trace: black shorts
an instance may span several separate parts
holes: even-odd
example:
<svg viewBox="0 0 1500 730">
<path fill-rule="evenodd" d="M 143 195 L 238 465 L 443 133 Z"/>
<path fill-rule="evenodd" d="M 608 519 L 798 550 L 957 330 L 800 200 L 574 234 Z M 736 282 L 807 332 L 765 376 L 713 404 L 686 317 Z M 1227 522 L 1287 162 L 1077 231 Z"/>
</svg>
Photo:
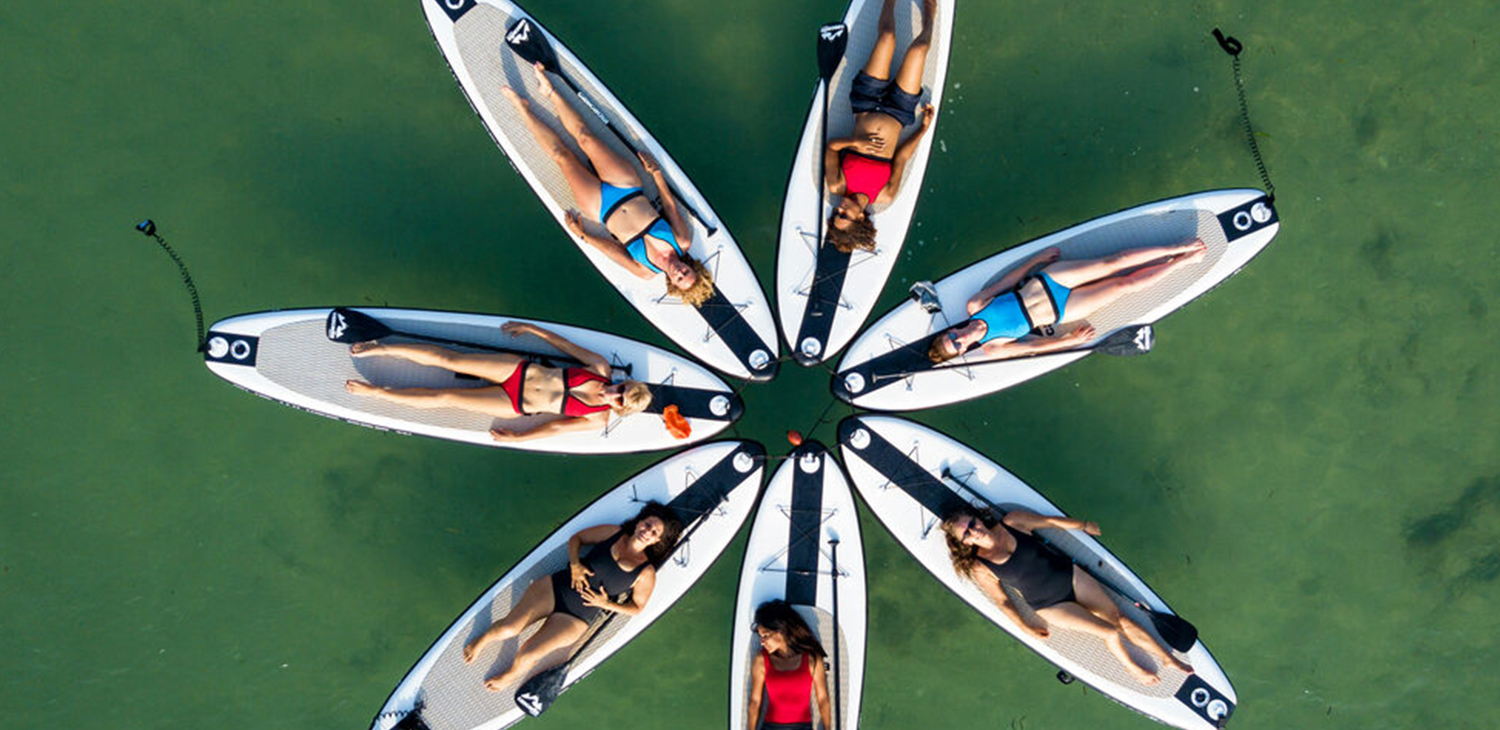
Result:
<svg viewBox="0 0 1500 730">
<path fill-rule="evenodd" d="M 855 113 L 876 112 L 887 114 L 901 123 L 903 127 L 913 124 L 916 119 L 916 109 L 921 96 L 903 91 L 893 80 L 879 80 L 860 71 L 854 79 L 850 93 L 851 106 Z"/>
</svg>

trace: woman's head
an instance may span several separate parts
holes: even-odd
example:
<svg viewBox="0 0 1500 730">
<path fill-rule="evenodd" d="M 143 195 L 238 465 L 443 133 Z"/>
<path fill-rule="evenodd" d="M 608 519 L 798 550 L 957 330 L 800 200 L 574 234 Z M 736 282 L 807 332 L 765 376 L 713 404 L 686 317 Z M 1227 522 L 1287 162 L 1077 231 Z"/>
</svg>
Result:
<svg viewBox="0 0 1500 730">
<path fill-rule="evenodd" d="M 676 545 L 681 535 L 682 527 L 681 522 L 674 510 L 654 501 L 647 501 L 635 518 L 621 525 L 621 531 L 645 544 L 644 551 L 648 560 L 654 567 L 659 567 L 664 562 Z"/>
<path fill-rule="evenodd" d="M 971 576 L 978 557 L 978 546 L 974 543 L 983 541 L 989 534 L 988 529 L 998 522 L 988 510 L 981 511 L 967 506 L 953 510 L 945 517 L 941 526 L 944 533 L 951 560 L 957 573 L 967 578 Z"/>
<path fill-rule="evenodd" d="M 927 354 L 930 362 L 940 364 L 957 356 L 978 344 L 984 335 L 978 320 L 970 319 L 942 331 L 933 337 Z"/>
<path fill-rule="evenodd" d="M 759 637 L 763 648 L 772 654 L 805 654 L 823 658 L 826 653 L 804 620 L 786 601 L 778 599 L 761 604 L 755 611 L 753 628 Z"/>
<path fill-rule="evenodd" d="M 620 383 L 608 386 L 605 391 L 605 401 L 611 408 L 614 414 L 621 417 L 632 415 L 646 409 L 652 401 L 652 394 L 649 386 L 641 382 L 633 380 L 625 380 Z"/>
<path fill-rule="evenodd" d="M 695 307 L 700 306 L 710 298 L 714 292 L 712 276 L 705 265 L 688 254 L 670 256 L 663 269 L 666 280 L 667 294 L 674 296 Z"/>
<path fill-rule="evenodd" d="M 852 196 L 845 196 L 834 209 L 828 221 L 827 240 L 837 250 L 844 253 L 851 253 L 856 250 L 872 251 L 875 247 L 875 228 L 866 209 Z"/>
</svg>

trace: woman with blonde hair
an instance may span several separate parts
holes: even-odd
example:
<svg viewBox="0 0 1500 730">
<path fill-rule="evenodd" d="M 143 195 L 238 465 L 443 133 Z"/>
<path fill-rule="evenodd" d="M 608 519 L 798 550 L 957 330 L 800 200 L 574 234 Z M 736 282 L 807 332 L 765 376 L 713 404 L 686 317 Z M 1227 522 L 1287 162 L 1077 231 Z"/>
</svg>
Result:
<svg viewBox="0 0 1500 730">
<path fill-rule="evenodd" d="M 385 388 L 357 380 L 346 381 L 347 392 L 421 408 L 459 408 L 506 419 L 543 414 L 560 416 L 522 430 L 496 426 L 489 433 L 498 442 L 524 441 L 568 432 L 603 429 L 611 415 L 625 417 L 648 408 L 652 398 L 650 387 L 633 379 L 611 384 L 612 367 L 605 358 L 541 327 L 527 323 L 506 322 L 500 330 L 511 336 L 534 335 L 580 363 L 581 367 L 548 367 L 515 353 L 467 353 L 429 344 L 385 344 L 374 341 L 355 343 L 349 351 L 356 358 L 379 356 L 396 357 L 421 365 L 437 367 L 489 381 L 490 385 L 472 388 Z"/>
<path fill-rule="evenodd" d="M 1033 535 L 1037 528 L 1076 529 L 1095 536 L 1102 534 L 1097 523 L 1065 517 L 1040 515 L 1016 509 L 997 520 L 989 511 L 960 508 L 947 515 L 942 526 L 955 572 L 976 584 L 1011 620 L 1040 639 L 1050 636 L 1050 625 L 1090 634 L 1102 639 L 1115 658 L 1142 684 L 1153 685 L 1160 681 L 1156 670 L 1139 665 L 1128 651 L 1127 644 L 1142 648 L 1160 667 L 1169 663 L 1190 674 L 1193 668 L 1181 660 L 1138 623 L 1122 613 L 1096 578 Z M 1015 589 L 1045 625 L 1035 626 L 1026 622 L 1003 588 Z"/>
<path fill-rule="evenodd" d="M 713 296 L 712 278 L 705 265 L 688 254 L 694 238 L 692 226 L 684 219 L 658 162 L 649 153 L 639 152 L 641 167 L 650 175 L 662 202 L 659 213 L 642 190 L 642 180 L 633 166 L 594 134 L 577 110 L 555 93 L 544 67 L 539 62 L 534 66 L 539 95 L 551 98 L 559 120 L 587 157 L 592 169 L 574 155 L 559 134 L 534 114 L 528 101 L 508 86 L 500 89 L 518 110 L 535 140 L 560 168 L 576 202 L 604 226 L 610 236 L 604 238 L 584 228 L 582 212 L 569 209 L 564 220 L 570 232 L 643 280 L 664 274 L 668 293 L 698 307 Z"/>
</svg>

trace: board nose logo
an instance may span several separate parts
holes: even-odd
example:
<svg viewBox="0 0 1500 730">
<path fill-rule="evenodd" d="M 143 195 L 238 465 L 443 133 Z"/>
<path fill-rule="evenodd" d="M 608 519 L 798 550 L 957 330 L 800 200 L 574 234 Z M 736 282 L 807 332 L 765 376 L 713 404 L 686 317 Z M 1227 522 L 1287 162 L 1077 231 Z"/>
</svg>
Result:
<svg viewBox="0 0 1500 730">
<path fill-rule="evenodd" d="M 342 337 L 347 328 L 347 324 L 344 317 L 341 313 L 336 312 L 329 318 L 327 337 L 331 340 L 337 340 Z"/>
<path fill-rule="evenodd" d="M 513 45 L 524 43 L 528 41 L 531 30 L 529 21 L 525 19 L 520 19 L 506 35 L 506 42 Z"/>
</svg>

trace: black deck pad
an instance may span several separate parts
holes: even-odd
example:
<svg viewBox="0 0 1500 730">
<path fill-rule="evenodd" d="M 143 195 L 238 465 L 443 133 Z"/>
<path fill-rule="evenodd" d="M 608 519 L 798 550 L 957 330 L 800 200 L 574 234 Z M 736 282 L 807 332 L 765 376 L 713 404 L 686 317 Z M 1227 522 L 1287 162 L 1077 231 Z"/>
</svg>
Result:
<svg viewBox="0 0 1500 730">
<path fill-rule="evenodd" d="M 817 605 L 817 594 L 823 495 L 824 471 L 833 465 L 822 444 L 814 442 L 799 447 L 789 455 L 786 464 L 793 470 L 792 497 L 790 509 L 785 601 L 795 605 Z M 801 469 L 800 459 L 807 454 L 823 455 L 821 468 L 810 474 Z"/>
<path fill-rule="evenodd" d="M 713 296 L 696 309 L 708 325 L 730 349 L 751 374 L 749 379 L 758 381 L 769 380 L 776 374 L 777 369 L 774 349 L 763 341 L 744 319 L 738 308 L 724 296 L 716 287 Z M 756 349 L 765 349 L 771 356 L 770 364 L 761 370 L 756 370 L 749 362 L 750 356 Z"/>
<path fill-rule="evenodd" d="M 667 506 L 676 511 L 685 526 L 693 523 L 716 508 L 736 486 L 743 482 L 750 474 L 737 470 L 734 465 L 735 457 L 741 453 L 747 453 L 759 463 L 764 459 L 764 449 L 756 442 L 743 442 L 740 447 L 715 463 L 709 470 L 701 475 L 681 493 L 671 500 Z"/>
<path fill-rule="evenodd" d="M 895 486 L 908 494 L 928 511 L 941 518 L 960 508 L 971 508 L 970 504 L 959 496 L 938 478 L 919 465 L 903 451 L 892 444 L 857 418 L 849 418 L 840 424 L 840 441 L 846 448 L 845 455 L 853 455 L 881 473 Z M 853 434 L 860 429 L 865 429 L 869 434 L 871 442 L 862 449 L 856 448 L 849 443 Z"/>
<path fill-rule="evenodd" d="M 897 375 L 923 372 L 937 367 L 928 357 L 931 341 L 938 335 L 935 333 L 839 372 L 835 378 L 832 387 L 835 395 L 844 400 L 849 401 L 903 381 L 904 376 Z M 850 373 L 859 373 L 864 379 L 864 388 L 856 393 L 848 391 L 844 378 Z"/>
<path fill-rule="evenodd" d="M 730 422 L 737 420 L 743 411 L 743 402 L 739 397 L 722 391 L 651 383 L 646 383 L 652 392 L 652 401 L 644 412 L 659 414 L 669 405 L 677 405 L 681 415 L 688 418 Z M 730 399 L 729 410 L 723 415 L 714 414 L 710 406 L 713 399 L 721 395 Z"/>
<path fill-rule="evenodd" d="M 807 357 L 800 349 L 800 343 L 811 336 L 827 350 L 828 336 L 837 313 L 852 254 L 839 251 L 833 245 L 819 246 L 813 280 L 809 286 L 808 302 L 804 311 L 799 335 L 793 344 L 794 354 L 803 365 L 811 365 L 821 361 L 821 350 L 819 356 Z"/>
</svg>

